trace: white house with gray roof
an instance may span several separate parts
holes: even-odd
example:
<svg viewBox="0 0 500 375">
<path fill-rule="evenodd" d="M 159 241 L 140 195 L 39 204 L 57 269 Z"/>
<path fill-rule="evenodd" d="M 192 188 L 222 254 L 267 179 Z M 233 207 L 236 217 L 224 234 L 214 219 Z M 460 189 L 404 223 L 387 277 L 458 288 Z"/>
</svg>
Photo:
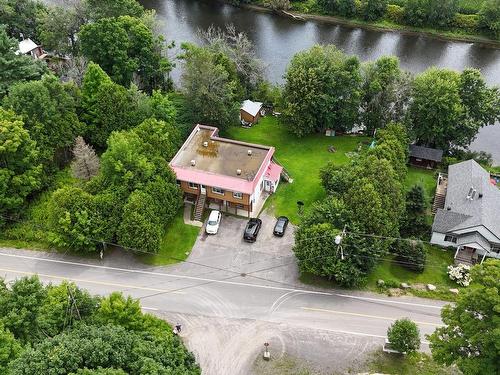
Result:
<svg viewBox="0 0 500 375">
<path fill-rule="evenodd" d="M 500 191 L 491 180 L 489 172 L 484 169 L 474 160 L 470 160 L 449 166 L 447 177 L 441 174 L 438 181 L 438 188 L 444 184 L 446 186 L 444 206 L 436 210 L 432 231 L 431 243 L 446 247 L 452 246 L 456 248 L 455 259 L 457 263 L 473 264 L 477 262 L 482 262 L 486 256 L 500 259 Z"/>
</svg>

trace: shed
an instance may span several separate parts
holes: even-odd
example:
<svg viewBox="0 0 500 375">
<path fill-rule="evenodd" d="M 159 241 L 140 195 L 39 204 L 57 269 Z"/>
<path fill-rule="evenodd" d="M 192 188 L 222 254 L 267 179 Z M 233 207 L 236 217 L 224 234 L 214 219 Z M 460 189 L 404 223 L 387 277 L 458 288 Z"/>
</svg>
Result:
<svg viewBox="0 0 500 375">
<path fill-rule="evenodd" d="M 263 103 L 259 102 L 255 102 L 250 100 L 245 100 L 242 105 L 240 109 L 240 119 L 242 122 L 253 124 L 258 122 L 263 113 L 262 109 Z"/>
<path fill-rule="evenodd" d="M 443 150 L 420 146 L 413 144 L 409 146 L 409 163 L 415 166 L 430 169 L 434 169 L 442 160 Z"/>
<path fill-rule="evenodd" d="M 29 38 L 23 40 L 19 42 L 18 49 L 15 54 L 22 55 L 29 55 L 35 59 L 36 59 L 40 58 L 43 54 L 44 53 L 42 47 L 38 45 Z"/>
</svg>

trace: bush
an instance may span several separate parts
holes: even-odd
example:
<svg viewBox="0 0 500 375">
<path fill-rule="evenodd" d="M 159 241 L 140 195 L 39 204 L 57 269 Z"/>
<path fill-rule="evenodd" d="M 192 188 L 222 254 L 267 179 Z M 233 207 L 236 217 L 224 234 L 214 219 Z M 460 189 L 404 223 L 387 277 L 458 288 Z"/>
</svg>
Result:
<svg viewBox="0 0 500 375">
<path fill-rule="evenodd" d="M 386 11 L 387 7 L 387 0 L 363 0 L 362 5 L 362 15 L 364 19 L 370 21 L 374 21 L 379 19 L 383 17 Z"/>
<path fill-rule="evenodd" d="M 403 21 L 404 12 L 404 8 L 401 6 L 393 4 L 389 4 L 387 7 L 386 12 L 386 16 L 389 20 L 394 22 L 397 23 L 402 23 Z"/>
<path fill-rule="evenodd" d="M 479 16 L 476 14 L 463 14 L 457 13 L 454 18 L 453 23 L 454 26 L 460 29 L 466 30 L 469 31 L 476 31 L 479 27 Z"/>
<path fill-rule="evenodd" d="M 400 265 L 411 270 L 418 272 L 423 272 L 425 267 L 426 258 L 426 254 L 425 249 L 422 242 L 415 240 L 401 240 L 396 243 L 396 251 L 397 256 L 396 258 Z"/>
<path fill-rule="evenodd" d="M 402 353 L 409 353 L 414 352 L 419 349 L 420 345 L 420 333 L 418 328 L 416 324 L 407 318 L 403 318 L 395 321 L 388 329 L 387 334 L 388 339 L 392 345 L 393 349 L 394 349 Z"/>
<path fill-rule="evenodd" d="M 451 280 L 455 281 L 458 284 L 462 286 L 467 286 L 469 285 L 471 280 L 470 273 L 470 266 L 462 264 L 458 264 L 460 265 L 454 266 L 452 265 L 448 266 L 448 274 Z"/>
</svg>

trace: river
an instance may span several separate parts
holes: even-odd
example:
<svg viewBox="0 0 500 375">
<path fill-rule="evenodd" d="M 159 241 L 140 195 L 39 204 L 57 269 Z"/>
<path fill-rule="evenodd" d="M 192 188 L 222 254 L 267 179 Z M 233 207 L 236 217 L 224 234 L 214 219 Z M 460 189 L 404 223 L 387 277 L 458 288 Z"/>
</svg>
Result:
<svg viewBox="0 0 500 375">
<path fill-rule="evenodd" d="M 281 84 L 284 72 L 293 55 L 315 44 L 333 44 L 347 53 L 356 55 L 363 61 L 376 59 L 384 55 L 394 55 L 398 57 L 403 68 L 413 73 L 419 73 L 432 66 L 444 67 L 460 70 L 466 67 L 474 67 L 480 69 L 489 85 L 500 85 L 500 49 L 491 48 L 477 43 L 469 43 L 446 41 L 418 35 L 410 35 L 397 32 L 368 30 L 360 28 L 313 21 L 305 22 L 239 8 L 208 0 L 144 0 L 140 2 L 147 8 L 156 10 L 160 23 L 161 30 L 168 40 L 174 40 L 178 47 L 182 41 L 199 42 L 196 31 L 206 29 L 212 25 L 223 27 L 228 24 L 234 24 L 239 31 L 245 32 L 254 43 L 257 56 L 263 60 L 267 67 L 267 79 Z M 471 149 L 482 150 L 492 153 L 496 164 L 500 164 L 500 124 L 481 129 L 476 140 L 471 144 Z M 179 80 L 179 70 L 173 72 L 174 80 Z"/>
</svg>

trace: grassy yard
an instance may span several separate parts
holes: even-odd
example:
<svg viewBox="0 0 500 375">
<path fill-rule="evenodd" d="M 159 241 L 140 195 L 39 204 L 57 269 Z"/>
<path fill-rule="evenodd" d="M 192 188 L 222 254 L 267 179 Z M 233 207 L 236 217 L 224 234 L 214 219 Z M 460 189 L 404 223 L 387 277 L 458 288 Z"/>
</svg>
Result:
<svg viewBox="0 0 500 375">
<path fill-rule="evenodd" d="M 249 129 L 238 127 L 232 127 L 224 135 L 233 139 L 272 146 L 276 148 L 275 159 L 284 166 L 293 178 L 293 183 L 281 183 L 276 194 L 270 197 L 267 204 L 272 206 L 276 216 L 283 215 L 289 217 L 292 222 L 298 223 L 299 217 L 297 210 L 297 201 L 303 201 L 306 209 L 310 208 L 313 202 L 321 199 L 325 196 L 325 192 L 320 183 L 319 170 L 330 161 L 340 165 L 349 162 L 346 153 L 355 151 L 360 143 L 369 139 L 365 137 L 344 136 L 340 137 L 328 137 L 321 135 L 312 135 L 300 138 L 288 132 L 284 126 L 280 125 L 275 117 L 268 116 L 262 119 L 260 123 Z M 328 151 L 328 147 L 333 145 L 337 151 L 333 153 Z"/>
<path fill-rule="evenodd" d="M 437 172 L 434 170 L 430 170 L 409 166 L 406 178 L 405 185 L 408 190 L 414 185 L 420 185 L 424 188 L 427 198 L 432 199 L 434 195 L 436 187 L 437 180 L 436 175 Z"/>
<path fill-rule="evenodd" d="M 378 373 L 406 375 L 447 375 L 458 374 L 459 372 L 452 368 L 446 368 L 434 362 L 431 356 L 423 353 L 416 353 L 405 356 L 385 353 L 381 351 L 378 351 L 372 354 L 368 366 L 370 371 Z"/>
<path fill-rule="evenodd" d="M 190 252 L 195 242 L 201 228 L 185 224 L 183 218 L 183 209 L 181 209 L 166 230 L 166 234 L 163 239 L 158 253 L 153 255 L 143 255 L 138 258 L 143 262 L 152 265 L 164 265 L 176 263 L 186 259 Z"/>
</svg>

